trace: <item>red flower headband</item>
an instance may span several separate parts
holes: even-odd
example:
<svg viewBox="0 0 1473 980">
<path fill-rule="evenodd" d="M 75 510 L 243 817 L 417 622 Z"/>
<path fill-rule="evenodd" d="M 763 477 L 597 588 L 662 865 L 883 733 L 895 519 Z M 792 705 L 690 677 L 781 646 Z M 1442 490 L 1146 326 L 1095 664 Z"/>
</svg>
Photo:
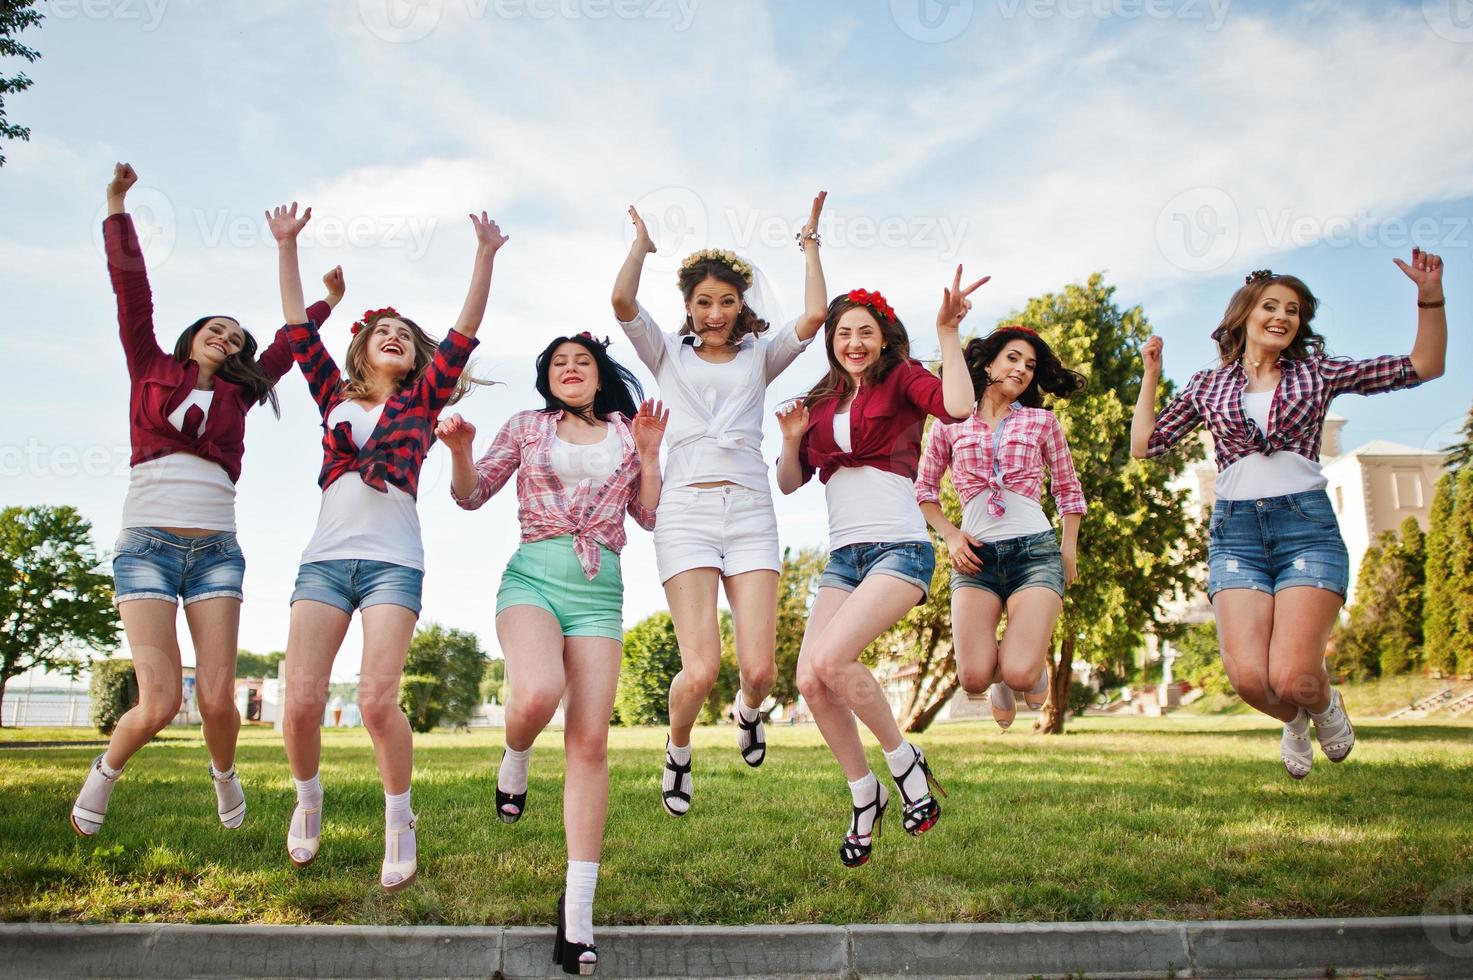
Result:
<svg viewBox="0 0 1473 980">
<path fill-rule="evenodd" d="M 596 337 L 589 331 L 586 330 L 576 335 L 585 339 L 606 349 L 610 345 L 611 341 L 607 336 L 601 339 Z"/>
<path fill-rule="evenodd" d="M 1025 333 L 1030 335 L 1037 336 L 1037 331 L 1029 327 L 1018 324 L 1007 324 L 998 328 L 1000 330 L 1006 330 Z"/>
<path fill-rule="evenodd" d="M 886 299 L 877 291 L 869 291 L 862 289 L 854 289 L 847 294 L 847 299 L 855 303 L 868 307 L 880 320 L 894 322 L 896 318 L 895 312 Z"/>
<path fill-rule="evenodd" d="M 377 317 L 382 316 L 391 316 L 397 318 L 403 318 L 392 306 L 366 311 L 360 319 L 354 323 L 351 329 L 351 333 L 355 335 L 364 327 Z"/>
</svg>

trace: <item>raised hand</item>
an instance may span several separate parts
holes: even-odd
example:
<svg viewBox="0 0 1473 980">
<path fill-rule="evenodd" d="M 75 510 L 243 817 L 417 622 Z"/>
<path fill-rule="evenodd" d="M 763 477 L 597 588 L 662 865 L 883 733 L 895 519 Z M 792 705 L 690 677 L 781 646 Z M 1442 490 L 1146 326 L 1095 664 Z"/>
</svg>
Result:
<svg viewBox="0 0 1473 980">
<path fill-rule="evenodd" d="M 775 414 L 779 422 L 783 436 L 786 441 L 799 441 L 807 430 L 809 418 L 809 411 L 803 400 L 799 398 L 794 400 L 785 406 L 779 408 Z"/>
<path fill-rule="evenodd" d="M 122 199 L 138 179 L 137 173 L 129 163 L 119 162 L 115 164 L 113 179 L 107 184 L 106 192 L 109 199 Z"/>
<path fill-rule="evenodd" d="M 1152 335 L 1141 348 L 1141 355 L 1145 373 L 1151 376 L 1159 376 L 1162 369 L 1162 355 L 1164 343 L 1160 337 Z"/>
<path fill-rule="evenodd" d="M 962 267 L 959 263 L 952 286 L 944 289 L 942 304 L 937 316 L 937 325 L 938 331 L 946 330 L 957 331 L 960 324 L 972 307 L 972 303 L 968 298 L 971 293 L 990 280 L 990 276 L 985 276 L 965 288 L 961 287 Z"/>
<path fill-rule="evenodd" d="M 1420 299 L 1429 300 L 1441 299 L 1443 295 L 1442 280 L 1443 262 L 1440 256 L 1414 247 L 1412 254 L 1412 260 L 1410 265 L 1398 258 L 1393 260 L 1403 273 L 1417 285 Z"/>
<path fill-rule="evenodd" d="M 641 458 L 657 454 L 666 429 L 670 413 L 659 400 L 647 399 L 641 404 L 632 424 L 632 434 Z"/>
<path fill-rule="evenodd" d="M 510 237 L 503 235 L 496 222 L 488 217 L 487 212 L 482 211 L 478 217 L 473 213 L 468 214 L 475 229 L 478 245 L 488 248 L 493 255 Z"/>
<path fill-rule="evenodd" d="M 300 217 L 297 214 L 297 203 L 293 201 L 289 207 L 279 206 L 266 212 L 268 226 L 279 245 L 294 240 L 311 217 L 311 206 L 307 207 Z"/>
<path fill-rule="evenodd" d="M 806 248 L 806 243 L 811 240 L 817 243 L 818 225 L 822 209 L 826 199 L 826 191 L 821 191 L 813 201 L 808 219 L 799 231 L 799 243 L 801 248 Z"/>
<path fill-rule="evenodd" d="M 327 291 L 328 301 L 335 306 L 345 293 L 345 281 L 342 266 L 338 265 L 324 275 L 322 279 Z"/>
<path fill-rule="evenodd" d="M 640 254 L 653 254 L 658 250 L 649 235 L 645 223 L 632 204 L 628 209 L 628 213 L 635 227 L 635 238 L 631 246 L 631 250 Z"/>
<path fill-rule="evenodd" d="M 435 428 L 435 436 L 454 453 L 470 455 L 476 431 L 476 427 L 457 413 L 441 419 Z"/>
</svg>

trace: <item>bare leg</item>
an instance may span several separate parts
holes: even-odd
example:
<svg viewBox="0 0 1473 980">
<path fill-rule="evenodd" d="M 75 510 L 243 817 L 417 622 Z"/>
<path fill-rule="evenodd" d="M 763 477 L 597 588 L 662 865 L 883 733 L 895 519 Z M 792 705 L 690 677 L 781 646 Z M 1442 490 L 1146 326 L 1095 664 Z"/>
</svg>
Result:
<svg viewBox="0 0 1473 980">
<path fill-rule="evenodd" d="M 619 641 L 602 637 L 566 637 L 562 659 L 567 676 L 567 706 L 565 711 L 564 738 L 567 768 L 564 795 L 564 820 L 569 860 L 599 862 L 608 806 L 609 778 L 607 743 L 618 678 L 622 647 Z"/>
<path fill-rule="evenodd" d="M 1275 612 L 1267 657 L 1268 674 L 1273 689 L 1292 706 L 1302 707 L 1313 713 L 1323 712 L 1329 706 L 1331 686 L 1324 664 L 1324 657 L 1329 637 L 1343 602 L 1337 592 L 1308 586 L 1299 586 L 1282 589 L 1273 598 Z"/>
<path fill-rule="evenodd" d="M 177 608 L 175 602 L 159 599 L 134 599 L 119 603 L 118 610 L 123 622 L 138 683 L 139 701 L 117 721 L 103 760 L 111 769 L 121 769 L 132 756 L 175 718 L 180 708 L 182 692 L 182 670 L 175 626 Z"/>
<path fill-rule="evenodd" d="M 563 696 L 565 687 L 564 654 L 565 639 L 556 617 L 538 606 L 518 605 L 507 608 L 496 617 L 497 637 L 506 661 L 508 696 L 505 739 L 507 747 L 518 752 L 528 750 L 552 718 Z"/>
<path fill-rule="evenodd" d="M 1044 661 L 1049 651 L 1056 622 L 1062 610 L 1062 597 L 1047 587 L 1021 589 L 1009 598 L 1007 624 L 1000 648 L 1000 659 L 1003 682 L 1012 690 L 1026 692 L 1032 689 L 1045 669 Z"/>
<path fill-rule="evenodd" d="M 759 707 L 772 688 L 775 678 L 776 614 L 779 572 L 768 570 L 756 570 L 724 579 L 723 584 L 732 613 L 735 636 L 735 649 L 741 678 L 741 695 L 748 707 Z"/>
<path fill-rule="evenodd" d="M 798 687 L 820 731 L 843 771 L 847 780 L 852 782 L 865 776 L 869 768 L 853 712 L 827 687 L 815 669 L 813 650 L 817 636 L 821 635 L 848 598 L 849 593 L 839 589 L 825 587 L 819 589 L 811 610 L 797 666 Z"/>
<path fill-rule="evenodd" d="M 1285 724 L 1297 718 L 1298 705 L 1288 702 L 1272 687 L 1269 671 L 1269 650 L 1276 614 L 1274 597 L 1252 589 L 1223 589 L 1216 594 L 1213 603 L 1223 661 L 1229 679 L 1238 695 L 1253 708 Z"/>
<path fill-rule="evenodd" d="M 664 584 L 681 655 L 682 669 L 672 681 L 669 698 L 670 738 L 675 745 L 688 745 L 692 728 L 718 676 L 720 665 L 720 637 L 716 605 L 719 571 L 714 568 L 696 568 L 675 575 Z"/>
<path fill-rule="evenodd" d="M 236 664 L 241 601 L 229 596 L 198 601 L 185 606 L 184 611 L 195 649 L 196 665 L 196 698 L 202 720 L 203 735 L 216 772 L 227 772 L 233 766 L 241 720 L 235 701 Z"/>
<path fill-rule="evenodd" d="M 990 591 L 976 588 L 962 588 L 952 591 L 953 636 L 959 683 L 968 694 L 979 695 L 985 692 L 995 679 L 998 662 L 997 628 L 1003 608 L 1000 599 Z"/>
<path fill-rule="evenodd" d="M 412 769 L 412 734 L 407 718 L 398 704 L 400 681 L 404 663 L 417 621 L 417 613 L 406 607 L 390 604 L 379 604 L 362 609 L 363 650 L 358 693 L 361 715 L 372 740 L 383 787 L 387 794 L 402 794 L 410 788 Z"/>
<path fill-rule="evenodd" d="M 292 603 L 288 644 L 282 671 L 285 699 L 282 728 L 284 745 L 293 777 L 298 780 L 307 780 L 318 774 L 321 748 L 320 728 L 327 697 L 331 668 L 350 622 L 350 616 L 334 606 L 312 600 L 302 599 Z"/>
</svg>

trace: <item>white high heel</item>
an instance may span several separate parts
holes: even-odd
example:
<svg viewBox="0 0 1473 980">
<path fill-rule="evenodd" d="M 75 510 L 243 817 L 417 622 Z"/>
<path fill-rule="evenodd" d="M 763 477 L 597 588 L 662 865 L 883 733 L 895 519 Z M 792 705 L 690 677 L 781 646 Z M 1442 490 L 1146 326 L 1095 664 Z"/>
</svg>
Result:
<svg viewBox="0 0 1473 980">
<path fill-rule="evenodd" d="M 117 779 L 121 774 L 121 768 L 112 777 L 107 776 L 102 767 L 104 755 L 99 755 L 90 767 L 83 786 L 79 792 L 69 816 L 70 823 L 75 832 L 84 837 L 91 837 L 99 831 L 104 821 L 111 793 Z M 91 827 L 90 831 L 84 824 Z"/>
<path fill-rule="evenodd" d="M 316 859 L 320 843 L 321 823 L 321 807 L 304 808 L 300 804 L 294 809 L 287 837 L 287 849 L 290 860 L 297 868 L 305 868 Z M 301 825 L 304 833 L 308 830 L 312 817 L 316 815 L 317 833 L 310 837 L 296 835 L 294 832 L 298 825 L 298 816 L 301 816 Z"/>
<path fill-rule="evenodd" d="M 386 830 L 385 853 L 381 871 L 381 885 L 386 893 L 394 893 L 410 886 L 415 881 L 417 874 L 417 818 L 411 818 L 410 822 L 403 827 Z M 406 833 L 410 836 L 409 848 L 412 855 L 406 860 L 401 860 L 401 840 Z"/>
</svg>

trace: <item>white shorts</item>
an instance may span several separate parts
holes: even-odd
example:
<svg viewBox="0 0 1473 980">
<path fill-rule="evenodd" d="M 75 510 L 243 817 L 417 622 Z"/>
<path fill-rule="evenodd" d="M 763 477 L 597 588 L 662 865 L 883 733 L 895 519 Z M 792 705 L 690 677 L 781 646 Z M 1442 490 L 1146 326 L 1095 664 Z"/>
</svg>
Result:
<svg viewBox="0 0 1473 980">
<path fill-rule="evenodd" d="M 688 485 L 663 491 L 657 512 L 654 539 L 658 570 L 662 583 L 685 570 L 710 567 L 719 570 L 723 577 L 764 569 L 781 572 L 776 518 L 771 493 L 735 485 L 702 488 Z"/>
</svg>

